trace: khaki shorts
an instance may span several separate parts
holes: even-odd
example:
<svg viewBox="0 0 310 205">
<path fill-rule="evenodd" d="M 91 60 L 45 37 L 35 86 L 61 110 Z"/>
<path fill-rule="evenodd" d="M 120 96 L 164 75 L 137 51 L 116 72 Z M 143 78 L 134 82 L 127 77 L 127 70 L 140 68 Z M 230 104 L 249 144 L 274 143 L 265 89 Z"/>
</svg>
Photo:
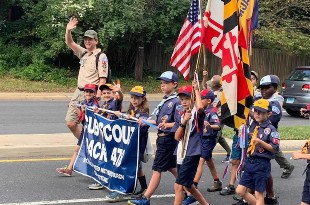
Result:
<svg viewBox="0 0 310 205">
<path fill-rule="evenodd" d="M 79 90 L 80 89 L 76 89 L 75 92 L 74 92 L 70 102 L 69 101 L 68 110 L 64 121 L 71 122 L 79 123 L 79 117 L 77 113 L 75 111 L 75 107 L 71 105 L 71 102 L 80 103 L 83 101 L 84 97 L 84 92 Z"/>
</svg>

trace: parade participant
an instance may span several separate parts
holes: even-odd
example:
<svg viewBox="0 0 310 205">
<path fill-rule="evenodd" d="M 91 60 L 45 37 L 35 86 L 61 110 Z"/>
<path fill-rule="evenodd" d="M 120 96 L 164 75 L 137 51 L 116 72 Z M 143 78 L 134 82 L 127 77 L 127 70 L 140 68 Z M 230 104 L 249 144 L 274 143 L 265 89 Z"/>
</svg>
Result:
<svg viewBox="0 0 310 205">
<path fill-rule="evenodd" d="M 149 107 L 148 102 L 146 96 L 146 92 L 142 86 L 135 86 L 129 91 L 130 97 L 130 104 L 127 113 L 128 120 L 130 116 L 140 119 L 138 122 L 140 124 L 139 143 L 139 161 L 138 172 L 137 174 L 141 189 L 129 197 L 139 197 L 144 193 L 147 188 L 147 184 L 146 179 L 144 172 L 142 168 L 142 164 L 147 143 L 148 139 L 148 132 L 149 126 L 142 123 L 142 119 L 147 120 L 149 116 Z M 111 194 L 106 197 L 108 202 L 118 202 L 124 200 L 124 195 L 117 192 L 111 192 Z M 115 115 L 119 118 L 124 118 L 124 115 L 120 112 L 116 110 Z"/>
<path fill-rule="evenodd" d="M 179 126 L 175 134 L 175 139 L 179 141 L 178 146 L 175 152 L 177 156 L 178 170 L 178 175 L 175 182 L 174 186 L 175 192 L 175 196 L 174 205 L 182 205 L 183 197 L 183 189 L 189 192 L 200 204 L 207 205 L 209 204 L 200 192 L 195 186 L 193 182 L 195 175 L 199 162 L 201 154 L 201 140 L 202 134 L 204 127 L 204 122 L 205 114 L 197 82 L 198 81 L 194 80 L 191 86 L 184 86 L 179 89 L 178 95 L 180 100 L 183 107 L 183 113 L 176 122 Z M 192 108 L 192 104 L 196 102 L 196 107 Z M 193 89 L 194 89 L 193 97 L 191 97 L 192 93 Z M 186 132 L 187 129 L 188 135 Z"/>
<path fill-rule="evenodd" d="M 221 76 L 217 75 L 215 75 L 210 79 L 212 80 L 207 81 L 208 75 L 208 71 L 203 71 L 203 76 L 202 85 L 204 89 L 210 88 L 214 93 L 216 97 L 213 102 L 213 106 L 217 108 L 217 112 L 218 116 L 221 116 L 221 99 L 222 91 Z M 221 128 L 217 133 L 217 142 L 224 148 L 227 153 L 225 159 L 221 161 L 224 162 L 228 162 L 230 157 L 231 151 L 231 149 L 228 144 L 225 138 L 223 137 L 222 132 L 224 126 L 225 125 L 221 124 Z"/>
<path fill-rule="evenodd" d="M 173 154 L 178 142 L 174 139 L 174 135 L 176 130 L 178 126 L 175 123 L 175 119 L 178 114 L 176 108 L 180 106 L 180 102 L 176 95 L 175 90 L 178 85 L 178 77 L 175 73 L 170 71 L 166 71 L 157 79 L 160 80 L 160 86 L 161 90 L 165 96 L 163 100 L 155 109 L 151 115 L 156 114 L 156 120 L 150 120 L 148 121 L 158 126 L 158 130 L 156 143 L 157 149 L 156 151 L 152 169 L 153 169 L 152 176 L 148 187 L 146 191 L 142 197 L 138 199 L 128 201 L 128 204 L 133 205 L 150 205 L 150 198 L 156 190 L 160 182 L 162 173 L 168 171 L 172 173 L 175 177 L 177 176 L 176 163 L 176 156 Z"/>
<path fill-rule="evenodd" d="M 277 129 L 282 116 L 282 107 L 281 105 L 283 101 L 283 97 L 277 94 L 277 87 L 280 82 L 278 76 L 272 75 L 267 75 L 262 78 L 258 87 L 261 92 L 254 98 L 254 102 L 260 99 L 265 99 L 269 101 L 272 114 L 268 117 L 273 126 Z M 288 178 L 291 174 L 294 169 L 294 166 L 290 164 L 283 154 L 281 150 L 275 153 L 275 161 L 279 164 L 281 168 L 284 168 L 281 178 Z M 266 192 L 267 192 L 265 199 L 265 205 L 279 205 L 278 199 L 279 198 L 275 196 L 273 188 L 273 178 L 271 174 L 267 182 L 267 188 Z M 254 118 L 254 113 L 251 111 L 249 114 L 250 118 L 249 122 L 252 123 Z M 242 198 L 239 203 L 242 204 Z"/>
<path fill-rule="evenodd" d="M 195 177 L 193 181 L 194 185 L 197 187 L 200 179 L 202 175 L 203 167 L 205 161 L 208 166 L 214 181 L 213 186 L 206 190 L 210 192 L 221 191 L 222 189 L 222 183 L 219 179 L 212 157 L 212 153 L 216 144 L 216 139 L 218 130 L 220 130 L 220 125 L 218 116 L 216 112 L 216 108 L 212 104 L 215 98 L 214 94 L 211 90 L 205 89 L 201 92 L 201 98 L 204 111 L 206 115 L 204 120 L 204 124 L 202 138 L 201 155 Z M 197 201 L 192 195 L 188 195 L 183 201 L 183 205 L 188 205 L 193 203 Z"/>
<path fill-rule="evenodd" d="M 121 111 L 122 107 L 123 95 L 119 87 L 111 84 L 103 84 L 105 85 L 101 85 L 99 88 L 101 91 L 102 108 L 113 111 Z M 114 114 L 102 111 L 100 111 L 97 113 L 102 115 L 102 116 L 111 120 L 113 120 L 117 119 L 117 116 Z M 118 97 L 119 98 L 116 98 L 114 97 L 116 93 L 117 91 Z"/>
<path fill-rule="evenodd" d="M 261 99 L 254 102 L 253 108 L 254 112 L 253 116 L 255 120 L 250 126 L 249 131 L 251 137 L 251 141 L 248 147 L 246 160 L 244 168 L 244 172 L 241 177 L 239 184 L 236 190 L 237 194 L 245 199 L 249 204 L 254 205 L 264 205 L 264 196 L 263 194 L 266 189 L 267 182 L 271 173 L 271 165 L 270 160 L 274 158 L 274 153 L 279 150 L 279 135 L 276 128 L 272 125 L 268 118 L 271 114 L 271 107 L 269 101 L 265 99 Z M 255 196 L 249 193 L 248 189 L 255 190 Z"/>
<path fill-rule="evenodd" d="M 85 49 L 73 41 L 71 31 L 77 27 L 78 22 L 77 18 L 71 18 L 69 22 L 66 27 L 65 40 L 66 44 L 72 49 L 75 54 L 80 60 L 80 67 L 79 71 L 77 87 L 75 90 L 71 99 L 71 103 L 69 105 L 67 113 L 65 118 L 67 126 L 76 138 L 78 139 L 81 133 L 81 129 L 78 125 L 78 116 L 75 111 L 75 107 L 71 105 L 73 104 L 80 103 L 83 99 L 83 89 L 86 84 L 94 84 L 98 86 L 105 84 L 108 72 L 108 60 L 105 54 L 100 51 L 102 50 L 97 48 L 98 40 L 97 33 L 93 30 L 87 30 L 84 34 L 83 38 Z M 102 96 L 100 90 L 97 90 L 96 96 L 98 97 Z M 98 62 L 100 62 L 96 65 L 96 61 L 97 55 L 99 59 Z"/>
<path fill-rule="evenodd" d="M 94 108 L 98 108 L 99 107 L 99 103 L 97 100 L 96 96 L 97 86 L 94 84 L 86 84 L 84 87 L 84 99 L 80 104 L 80 108 L 79 106 L 78 108 L 76 104 L 71 104 L 76 108 L 75 110 L 77 114 L 79 117 L 79 122 L 83 124 L 84 124 L 85 108 L 87 106 Z M 71 158 L 69 165 L 63 168 L 57 168 L 56 171 L 66 176 L 72 176 L 73 166 L 79 152 L 83 137 L 83 130 L 82 130 L 79 137 L 78 142 L 74 150 L 74 152 Z"/>
<path fill-rule="evenodd" d="M 231 167 L 230 175 L 229 179 L 229 183 L 220 193 L 220 195 L 224 196 L 228 195 L 232 195 L 236 193 L 234 184 L 235 184 L 237 173 L 238 167 L 240 163 L 242 155 L 242 150 L 239 145 L 239 143 L 238 130 L 234 129 L 235 134 L 234 134 L 233 138 L 232 147 L 232 152 L 230 157 Z"/>
<path fill-rule="evenodd" d="M 269 118 L 273 126 L 277 129 L 282 116 L 282 107 L 281 105 L 283 101 L 283 97 L 277 94 L 277 88 L 280 83 L 278 76 L 274 75 L 267 75 L 262 78 L 258 87 L 261 91 L 261 98 L 266 99 L 270 102 L 270 106 L 272 107 L 272 114 Z M 285 168 L 281 176 L 281 178 L 288 178 L 291 174 L 294 169 L 294 165 L 291 164 L 285 157 L 281 150 L 278 150 L 280 151 L 275 153 L 275 158 L 276 162 L 280 165 L 281 168 Z M 267 193 L 265 199 L 265 203 L 269 205 L 275 205 L 279 204 L 277 197 L 274 195 L 273 186 L 273 179 L 271 175 L 270 177 L 267 186 Z"/>
<path fill-rule="evenodd" d="M 258 95 L 256 94 L 260 93 L 260 90 L 256 88 L 258 87 L 256 86 L 259 78 L 258 79 L 258 74 L 257 72 L 252 70 L 251 73 L 251 79 L 253 87 L 253 96 Z"/>
<path fill-rule="evenodd" d="M 299 205 L 310 205 L 310 140 L 308 140 L 305 144 L 301 151 L 296 151 L 292 153 L 292 158 L 295 160 L 302 159 L 306 159 L 308 164 L 305 170 L 304 169 L 304 173 L 306 173 L 306 179 L 305 179 L 303 188 L 301 204 Z"/>
<path fill-rule="evenodd" d="M 303 116 L 310 119 L 310 103 L 309 103 L 306 108 L 301 108 L 300 110 L 301 116 Z"/>
<path fill-rule="evenodd" d="M 121 111 L 123 98 L 123 95 L 119 87 L 118 86 L 114 86 L 110 84 L 104 84 L 99 87 L 100 92 L 101 90 L 102 97 L 101 95 L 102 103 L 103 103 L 101 107 L 108 110 L 115 111 Z M 112 120 L 118 119 L 116 118 L 118 117 L 114 114 L 99 110 L 97 110 L 95 109 L 94 111 L 106 118 Z M 88 186 L 88 188 L 92 190 L 104 189 L 104 186 L 98 183 L 95 183 Z M 118 92 L 119 97 L 116 99 L 114 97 L 116 92 Z"/>
</svg>

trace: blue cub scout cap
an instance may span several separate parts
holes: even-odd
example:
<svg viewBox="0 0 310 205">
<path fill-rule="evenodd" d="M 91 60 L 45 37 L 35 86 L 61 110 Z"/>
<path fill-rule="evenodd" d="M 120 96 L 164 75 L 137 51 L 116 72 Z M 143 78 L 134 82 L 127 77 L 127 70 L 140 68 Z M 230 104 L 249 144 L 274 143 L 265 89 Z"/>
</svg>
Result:
<svg viewBox="0 0 310 205">
<path fill-rule="evenodd" d="M 210 99 L 211 101 L 212 102 L 213 102 L 215 98 L 215 94 L 210 90 L 209 89 L 205 89 L 203 90 L 202 90 L 200 94 L 201 94 L 201 99 Z"/>
<path fill-rule="evenodd" d="M 178 82 L 179 79 L 178 78 L 177 74 L 171 71 L 167 71 L 163 73 L 162 73 L 160 77 L 157 78 L 157 80 L 163 80 L 167 82 Z"/>
<path fill-rule="evenodd" d="M 263 77 L 260 81 L 260 85 L 257 87 L 260 88 L 262 86 L 274 84 L 278 84 L 277 85 L 281 82 L 280 81 L 278 77 L 279 76 L 273 75 L 267 75 Z"/>
</svg>

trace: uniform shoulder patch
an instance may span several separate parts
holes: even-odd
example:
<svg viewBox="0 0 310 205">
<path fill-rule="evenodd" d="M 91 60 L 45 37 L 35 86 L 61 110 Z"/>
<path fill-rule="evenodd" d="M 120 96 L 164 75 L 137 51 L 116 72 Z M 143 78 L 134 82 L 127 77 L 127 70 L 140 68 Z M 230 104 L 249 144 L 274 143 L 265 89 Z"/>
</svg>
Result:
<svg viewBox="0 0 310 205">
<path fill-rule="evenodd" d="M 280 110 L 277 106 L 272 106 L 272 112 L 277 113 L 275 114 L 280 114 L 281 111 Z"/>
<path fill-rule="evenodd" d="M 218 116 L 215 114 L 213 114 L 211 118 L 215 120 L 218 120 Z"/>
<path fill-rule="evenodd" d="M 181 111 L 183 110 L 183 106 L 181 105 L 177 105 L 176 108 L 176 110 Z"/>
<path fill-rule="evenodd" d="M 267 135 L 269 135 L 271 133 L 271 129 L 269 128 L 265 128 L 264 130 L 264 134 Z"/>
<path fill-rule="evenodd" d="M 167 106 L 168 108 L 172 108 L 174 104 L 173 102 L 169 102 Z"/>
<path fill-rule="evenodd" d="M 278 132 L 271 132 L 271 137 L 274 138 L 280 139 L 280 136 Z"/>
</svg>

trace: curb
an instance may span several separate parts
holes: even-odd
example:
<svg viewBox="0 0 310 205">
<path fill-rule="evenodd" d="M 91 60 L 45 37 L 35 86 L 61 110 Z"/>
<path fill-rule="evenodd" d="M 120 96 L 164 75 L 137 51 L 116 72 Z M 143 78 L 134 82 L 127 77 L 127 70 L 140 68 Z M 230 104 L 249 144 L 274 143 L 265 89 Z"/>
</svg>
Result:
<svg viewBox="0 0 310 205">
<path fill-rule="evenodd" d="M 0 135 L 0 159 L 10 159 L 33 158 L 60 157 L 71 157 L 77 141 L 74 136 L 70 133 L 60 133 L 56 134 L 29 134 L 7 135 Z M 280 142 L 281 150 L 300 150 L 301 148 L 307 140 L 284 140 Z M 156 148 L 156 140 L 157 136 L 156 132 L 150 132 L 151 141 L 154 148 Z M 219 154 L 225 154 L 224 150 L 218 143 L 213 151 Z M 231 146 L 232 143 L 232 139 L 226 138 L 227 143 Z"/>
</svg>

